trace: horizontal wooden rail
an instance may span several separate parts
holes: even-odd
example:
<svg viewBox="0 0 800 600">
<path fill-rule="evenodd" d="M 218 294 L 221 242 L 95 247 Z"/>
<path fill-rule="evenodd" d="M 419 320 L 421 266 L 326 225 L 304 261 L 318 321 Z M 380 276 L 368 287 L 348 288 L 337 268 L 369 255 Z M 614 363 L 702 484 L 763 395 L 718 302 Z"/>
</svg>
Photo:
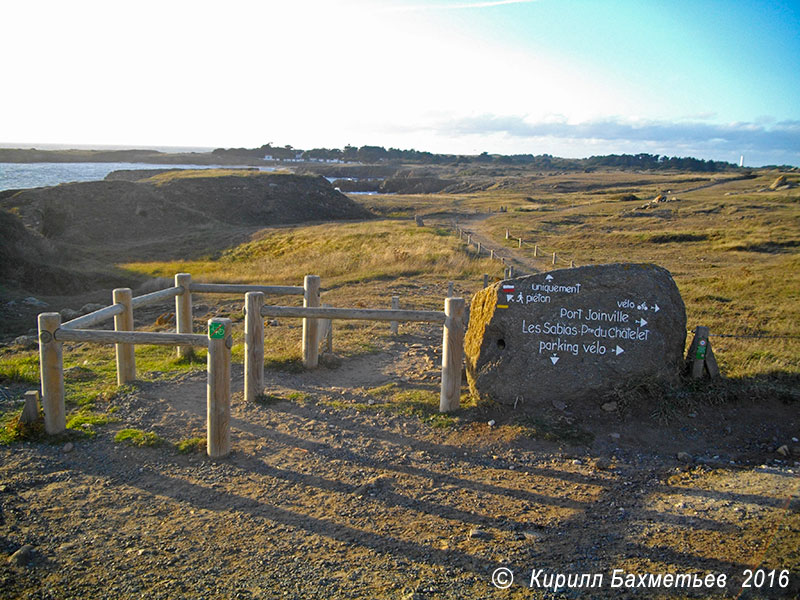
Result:
<svg viewBox="0 0 800 600">
<path fill-rule="evenodd" d="M 408 310 L 336 308 L 320 307 L 295 307 L 264 305 L 261 309 L 261 316 L 266 317 L 288 317 L 330 319 L 372 320 L 385 321 L 412 321 L 438 323 L 443 324 L 446 319 L 444 312 L 436 311 Z"/>
<path fill-rule="evenodd" d="M 54 331 L 54 339 L 59 342 L 90 342 L 106 344 L 116 344 L 120 343 L 137 344 L 165 345 L 169 346 L 184 345 L 207 347 L 208 343 L 208 336 L 197 334 L 183 334 L 160 332 L 123 331 L 99 330 L 65 329 L 63 327 Z"/>
<path fill-rule="evenodd" d="M 173 297 L 181 295 L 183 292 L 183 287 L 173 287 L 161 290 L 160 290 L 140 296 L 132 298 L 131 304 L 133 308 L 137 308 L 143 306 L 155 303 L 162 300 L 172 299 Z"/>
<path fill-rule="evenodd" d="M 263 285 L 229 284 L 197 283 L 191 283 L 190 288 L 191 292 L 214 293 L 223 293 L 240 294 L 250 292 L 261 292 L 267 295 L 304 295 L 304 287 L 300 286 L 267 286 Z"/>
<path fill-rule="evenodd" d="M 76 318 L 61 325 L 61 329 L 80 329 L 101 323 L 115 316 L 124 313 L 125 307 L 121 304 L 114 304 Z"/>
</svg>

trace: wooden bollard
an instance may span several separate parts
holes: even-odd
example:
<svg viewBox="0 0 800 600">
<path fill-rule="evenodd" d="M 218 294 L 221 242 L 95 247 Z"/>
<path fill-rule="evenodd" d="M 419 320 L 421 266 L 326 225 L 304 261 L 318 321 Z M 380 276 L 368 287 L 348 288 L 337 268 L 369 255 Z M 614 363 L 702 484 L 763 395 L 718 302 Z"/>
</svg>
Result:
<svg viewBox="0 0 800 600">
<path fill-rule="evenodd" d="M 305 318 L 302 320 L 303 326 L 302 341 L 303 364 L 305 368 L 313 369 L 317 367 L 319 358 L 318 345 L 318 333 L 317 331 L 319 324 L 317 319 Z M 320 307 L 320 277 L 316 275 L 306 275 L 304 281 L 304 307 Z"/>
<path fill-rule="evenodd" d="M 514 278 L 514 268 L 513 266 L 509 266 L 508 268 L 509 274 L 509 279 Z"/>
<path fill-rule="evenodd" d="M 552 263 L 554 265 L 556 265 L 557 261 L 557 256 L 556 252 L 553 252 Z"/>
<path fill-rule="evenodd" d="M 399 309 L 399 296 L 392 296 L 391 303 L 391 307 L 394 311 Z M 398 335 L 398 328 L 399 324 L 398 321 L 391 321 L 390 323 L 392 335 Z"/>
<path fill-rule="evenodd" d="M 490 257 L 491 259 L 495 259 L 495 252 L 494 250 L 490 250 Z"/>
<path fill-rule="evenodd" d="M 207 394 L 207 455 L 214 458 L 225 457 L 231 450 L 230 434 L 230 421 L 231 375 L 232 320 L 225 318 L 213 318 L 208 321 Z"/>
<path fill-rule="evenodd" d="M 510 237 L 510 233 L 508 229 L 506 229 L 505 232 L 505 239 L 507 239 L 507 241 Z"/>
<path fill-rule="evenodd" d="M 24 404 L 22 412 L 20 416 L 20 422 L 30 425 L 36 422 L 39 417 L 39 403 L 40 395 L 38 390 L 31 390 L 24 393 Z"/>
<path fill-rule="evenodd" d="M 488 278 L 489 278 L 488 274 L 483 274 L 483 288 L 487 288 L 488 286 Z"/>
<path fill-rule="evenodd" d="M 711 378 L 715 378 L 719 376 L 719 369 L 710 343 L 709 336 L 710 335 L 708 327 L 702 326 L 697 326 L 695 330 L 695 334 L 690 346 L 687 358 L 691 363 L 691 378 L 701 378 L 706 370 Z"/>
<path fill-rule="evenodd" d="M 571 260 L 570 263 L 570 267 L 572 268 L 576 267 L 575 266 L 574 260 Z"/>
<path fill-rule="evenodd" d="M 61 317 L 59 313 L 40 313 L 38 317 L 41 389 L 46 433 L 51 434 L 62 433 L 66 428 L 64 392 L 63 363 L 62 344 L 55 339 L 54 335 L 61 325 Z"/>
<path fill-rule="evenodd" d="M 252 402 L 263 392 L 264 386 L 264 324 L 261 309 L 264 304 L 264 292 L 246 292 L 245 297 L 245 320 L 244 359 L 245 376 L 244 387 L 244 398 L 246 402 Z"/>
<path fill-rule="evenodd" d="M 454 282 L 450 281 L 448 284 L 447 293 L 447 297 L 453 297 L 454 291 Z"/>
<path fill-rule="evenodd" d="M 538 245 L 534 245 L 534 252 L 533 256 L 536 257 L 538 256 Z"/>
<path fill-rule="evenodd" d="M 175 298 L 176 333 L 192 333 L 193 329 L 192 321 L 193 317 L 192 312 L 192 301 L 190 288 L 191 282 L 191 275 L 188 273 L 177 273 L 174 280 L 175 287 L 180 287 L 184 290 Z M 189 357 L 193 355 L 193 350 L 191 346 L 178 346 L 177 353 L 179 357 Z"/>
<path fill-rule="evenodd" d="M 463 323 L 465 308 L 465 302 L 463 298 L 450 297 L 445 299 L 445 305 L 444 310 L 446 318 L 443 330 L 441 387 L 439 412 L 450 412 L 458 409 L 460 405 L 461 382 L 463 353 L 464 329 Z"/>
<path fill-rule="evenodd" d="M 478 242 L 477 245 L 477 252 L 480 256 L 481 250 L 481 242 Z"/>
<path fill-rule="evenodd" d="M 467 237 L 467 245 L 470 245 L 471 243 L 471 234 L 468 234 Z"/>
<path fill-rule="evenodd" d="M 135 353 L 133 344 L 123 344 L 119 343 L 115 345 L 117 380 L 118 385 L 123 385 L 136 379 Z M 123 312 L 114 316 L 114 327 L 115 331 L 134 331 L 134 323 L 132 301 L 132 292 L 130 288 L 115 288 L 112 293 L 112 298 L 113 304 L 121 304 L 124 308 Z"/>
<path fill-rule="evenodd" d="M 523 242 L 522 238 L 518 238 L 518 248 L 522 248 L 522 244 Z"/>
</svg>

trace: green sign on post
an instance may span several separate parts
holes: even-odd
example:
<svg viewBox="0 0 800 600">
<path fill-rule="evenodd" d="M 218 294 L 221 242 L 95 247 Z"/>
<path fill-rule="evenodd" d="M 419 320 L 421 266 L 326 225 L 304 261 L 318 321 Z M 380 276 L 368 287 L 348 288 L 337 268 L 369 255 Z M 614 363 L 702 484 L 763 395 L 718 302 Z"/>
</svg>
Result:
<svg viewBox="0 0 800 600">
<path fill-rule="evenodd" d="M 707 345 L 706 340 L 700 340 L 697 347 L 696 354 L 696 360 L 700 360 L 704 359 L 706 355 Z"/>
<path fill-rule="evenodd" d="M 209 337 L 212 339 L 221 339 L 225 337 L 225 327 L 224 323 L 217 323 L 213 322 L 209 324 Z"/>
</svg>

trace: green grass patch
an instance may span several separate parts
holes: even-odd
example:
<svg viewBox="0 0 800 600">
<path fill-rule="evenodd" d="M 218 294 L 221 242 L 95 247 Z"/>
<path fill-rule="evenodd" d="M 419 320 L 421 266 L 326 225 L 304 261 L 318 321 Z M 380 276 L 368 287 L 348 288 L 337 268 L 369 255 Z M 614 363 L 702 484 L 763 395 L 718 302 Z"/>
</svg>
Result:
<svg viewBox="0 0 800 600">
<path fill-rule="evenodd" d="M 39 359 L 38 354 L 18 353 L 16 354 L 6 354 L 0 357 L 0 383 L 9 384 L 22 384 L 39 385 Z"/>
<path fill-rule="evenodd" d="M 27 441 L 40 441 L 45 439 L 44 421 L 41 417 L 35 422 L 31 424 L 26 424 L 20 421 L 21 410 L 17 411 L 12 411 L 0 414 L 0 445 L 9 445 L 20 442 Z"/>
<path fill-rule="evenodd" d="M 135 446 L 143 446 L 154 447 L 163 444 L 164 440 L 154 432 L 146 432 L 138 429 L 128 428 L 119 431 L 114 438 L 117 443 L 126 443 Z"/>
<path fill-rule="evenodd" d="M 189 454 L 201 452 L 206 448 L 206 439 L 201 437 L 193 437 L 180 440 L 176 445 L 176 450 L 182 454 Z"/>
<path fill-rule="evenodd" d="M 287 401 L 303 404 L 309 402 L 311 398 L 310 396 L 304 393 L 295 391 L 288 394 L 285 397 L 277 394 L 261 394 L 256 397 L 255 402 L 263 406 L 268 406 Z"/>
<path fill-rule="evenodd" d="M 110 423 L 115 423 L 120 420 L 112 416 L 110 412 L 104 413 L 95 413 L 82 411 L 71 415 L 66 424 L 67 429 L 77 430 L 86 434 L 92 438 L 96 433 L 96 427 L 104 426 Z"/>
</svg>

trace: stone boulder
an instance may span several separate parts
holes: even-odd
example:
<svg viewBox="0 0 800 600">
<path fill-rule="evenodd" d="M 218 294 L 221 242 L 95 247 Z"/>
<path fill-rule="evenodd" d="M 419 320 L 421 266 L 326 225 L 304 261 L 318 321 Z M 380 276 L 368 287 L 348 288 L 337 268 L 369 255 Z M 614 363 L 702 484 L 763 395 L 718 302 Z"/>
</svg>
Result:
<svg viewBox="0 0 800 600">
<path fill-rule="evenodd" d="M 686 334 L 685 306 L 669 271 L 651 264 L 609 264 L 558 270 L 502 281 L 484 289 L 473 297 L 465 343 L 468 382 L 473 395 L 505 404 L 521 404 L 525 407 L 549 404 L 555 401 L 594 400 L 601 404 L 603 394 L 628 383 L 677 379 L 682 368 Z"/>
</svg>

